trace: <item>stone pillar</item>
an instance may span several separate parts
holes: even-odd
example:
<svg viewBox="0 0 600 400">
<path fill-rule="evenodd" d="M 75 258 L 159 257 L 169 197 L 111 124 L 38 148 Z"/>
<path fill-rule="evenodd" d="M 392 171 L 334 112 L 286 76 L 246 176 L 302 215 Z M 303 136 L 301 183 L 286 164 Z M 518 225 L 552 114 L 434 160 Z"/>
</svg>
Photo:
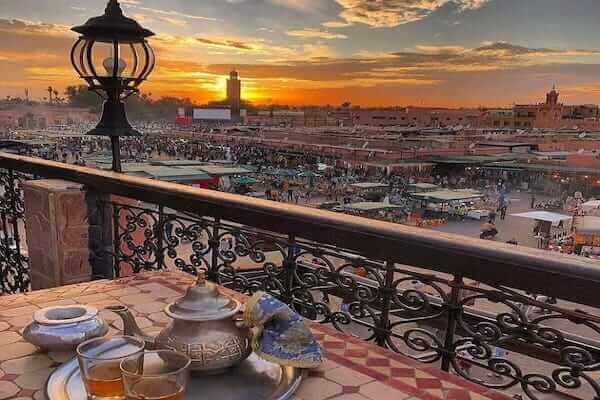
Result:
<svg viewBox="0 0 600 400">
<path fill-rule="evenodd" d="M 25 202 L 25 221 L 32 290 L 48 288 L 88 281 L 94 276 L 92 262 L 97 258 L 95 248 L 99 248 L 98 240 L 103 238 L 105 229 L 101 228 L 102 219 L 94 216 L 96 212 L 95 202 L 91 202 L 82 185 L 62 180 L 44 179 L 25 182 L 23 186 Z"/>
</svg>

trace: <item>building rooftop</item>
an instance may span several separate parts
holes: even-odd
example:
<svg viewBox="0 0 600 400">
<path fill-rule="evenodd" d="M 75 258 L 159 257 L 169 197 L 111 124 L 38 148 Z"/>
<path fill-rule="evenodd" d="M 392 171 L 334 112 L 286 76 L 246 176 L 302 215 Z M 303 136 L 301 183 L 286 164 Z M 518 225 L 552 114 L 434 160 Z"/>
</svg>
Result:
<svg viewBox="0 0 600 400">
<path fill-rule="evenodd" d="M 192 167 L 198 170 L 202 171 L 212 176 L 221 176 L 242 175 L 251 174 L 254 172 L 245 168 L 230 166 L 207 165 L 201 165 L 203 166 Z"/>
<path fill-rule="evenodd" d="M 404 208 L 401 206 L 388 203 L 378 202 L 358 202 L 356 203 L 348 204 L 344 206 L 345 209 L 362 212 L 374 212 L 381 211 L 399 209 Z"/>
<path fill-rule="evenodd" d="M 208 163 L 196 160 L 160 160 L 152 161 L 152 160 L 148 162 L 152 165 L 169 166 L 175 167 L 176 166 L 194 166 L 205 165 Z"/>
<path fill-rule="evenodd" d="M 349 185 L 352 187 L 360 189 L 369 189 L 384 188 L 388 188 L 389 186 L 390 185 L 380 183 L 372 182 L 364 182 L 360 183 L 356 183 Z"/>
<path fill-rule="evenodd" d="M 412 193 L 411 197 L 419 199 L 442 203 L 444 202 L 448 202 L 466 200 L 473 200 L 478 199 L 484 197 L 482 193 L 472 190 L 441 190 L 426 192 Z"/>
<path fill-rule="evenodd" d="M 129 174 L 144 177 L 149 177 L 155 179 L 172 182 L 192 182 L 194 181 L 210 179 L 211 176 L 203 172 L 196 169 L 184 167 L 177 167 L 153 166 L 146 164 L 145 167 L 140 166 L 136 166 L 131 170 L 127 171 L 123 168 L 124 172 L 128 172 Z"/>
</svg>

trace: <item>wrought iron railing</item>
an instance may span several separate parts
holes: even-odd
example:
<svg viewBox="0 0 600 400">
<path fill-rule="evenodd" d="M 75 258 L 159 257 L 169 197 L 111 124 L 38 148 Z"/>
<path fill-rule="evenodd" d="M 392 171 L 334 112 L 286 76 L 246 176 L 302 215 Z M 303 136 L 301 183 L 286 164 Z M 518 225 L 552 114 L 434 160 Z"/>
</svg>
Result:
<svg viewBox="0 0 600 400">
<path fill-rule="evenodd" d="M 455 373 L 480 384 L 537 399 L 550 395 L 569 395 L 583 399 L 600 398 L 600 388 L 595 378 L 600 372 L 600 317 L 597 313 L 600 272 L 597 265 L 590 261 L 523 248 L 288 205 L 23 157 L 0 154 L 0 167 L 23 173 L 64 179 L 85 184 L 88 190 L 122 197 L 98 196 L 112 206 L 114 237 L 114 269 L 117 276 L 147 270 L 179 269 L 191 273 L 206 270 L 210 279 L 245 293 L 266 290 L 288 303 L 304 316 L 342 331 Z"/>
<path fill-rule="evenodd" d="M 24 229 L 24 207 L 23 192 L 20 185 L 28 177 L 18 172 L 0 169 L 0 293 L 13 293 L 27 290 L 30 284 L 28 270 L 28 257 L 22 242 L 22 233 Z"/>
</svg>

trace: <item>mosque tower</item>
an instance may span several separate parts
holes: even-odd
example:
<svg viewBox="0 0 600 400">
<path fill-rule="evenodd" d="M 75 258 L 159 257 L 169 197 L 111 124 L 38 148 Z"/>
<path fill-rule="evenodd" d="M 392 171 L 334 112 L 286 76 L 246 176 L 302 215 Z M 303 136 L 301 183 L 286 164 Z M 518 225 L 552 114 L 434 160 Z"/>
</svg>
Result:
<svg viewBox="0 0 600 400">
<path fill-rule="evenodd" d="M 227 100 L 229 104 L 231 112 L 231 118 L 233 122 L 239 122 L 241 118 L 240 119 L 241 101 L 241 83 L 238 72 L 235 70 L 231 70 L 229 78 L 227 81 Z"/>
</svg>

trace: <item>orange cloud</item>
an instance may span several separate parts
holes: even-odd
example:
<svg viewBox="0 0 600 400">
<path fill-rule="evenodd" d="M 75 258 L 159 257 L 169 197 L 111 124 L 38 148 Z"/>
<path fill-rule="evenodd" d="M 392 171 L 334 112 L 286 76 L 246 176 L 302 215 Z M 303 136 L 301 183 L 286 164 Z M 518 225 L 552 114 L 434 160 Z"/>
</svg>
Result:
<svg viewBox="0 0 600 400">
<path fill-rule="evenodd" d="M 385 0 L 381 1 L 365 0 L 335 0 L 343 8 L 339 17 L 349 24 L 359 23 L 379 28 L 386 27 L 394 27 L 403 24 L 420 20 L 428 16 L 448 3 L 454 4 L 459 11 L 481 8 L 489 0 Z"/>
<path fill-rule="evenodd" d="M 290 30 L 285 33 L 289 36 L 304 38 L 314 38 L 331 40 L 332 39 L 347 39 L 347 35 L 336 33 L 309 28 L 298 30 Z"/>
</svg>

